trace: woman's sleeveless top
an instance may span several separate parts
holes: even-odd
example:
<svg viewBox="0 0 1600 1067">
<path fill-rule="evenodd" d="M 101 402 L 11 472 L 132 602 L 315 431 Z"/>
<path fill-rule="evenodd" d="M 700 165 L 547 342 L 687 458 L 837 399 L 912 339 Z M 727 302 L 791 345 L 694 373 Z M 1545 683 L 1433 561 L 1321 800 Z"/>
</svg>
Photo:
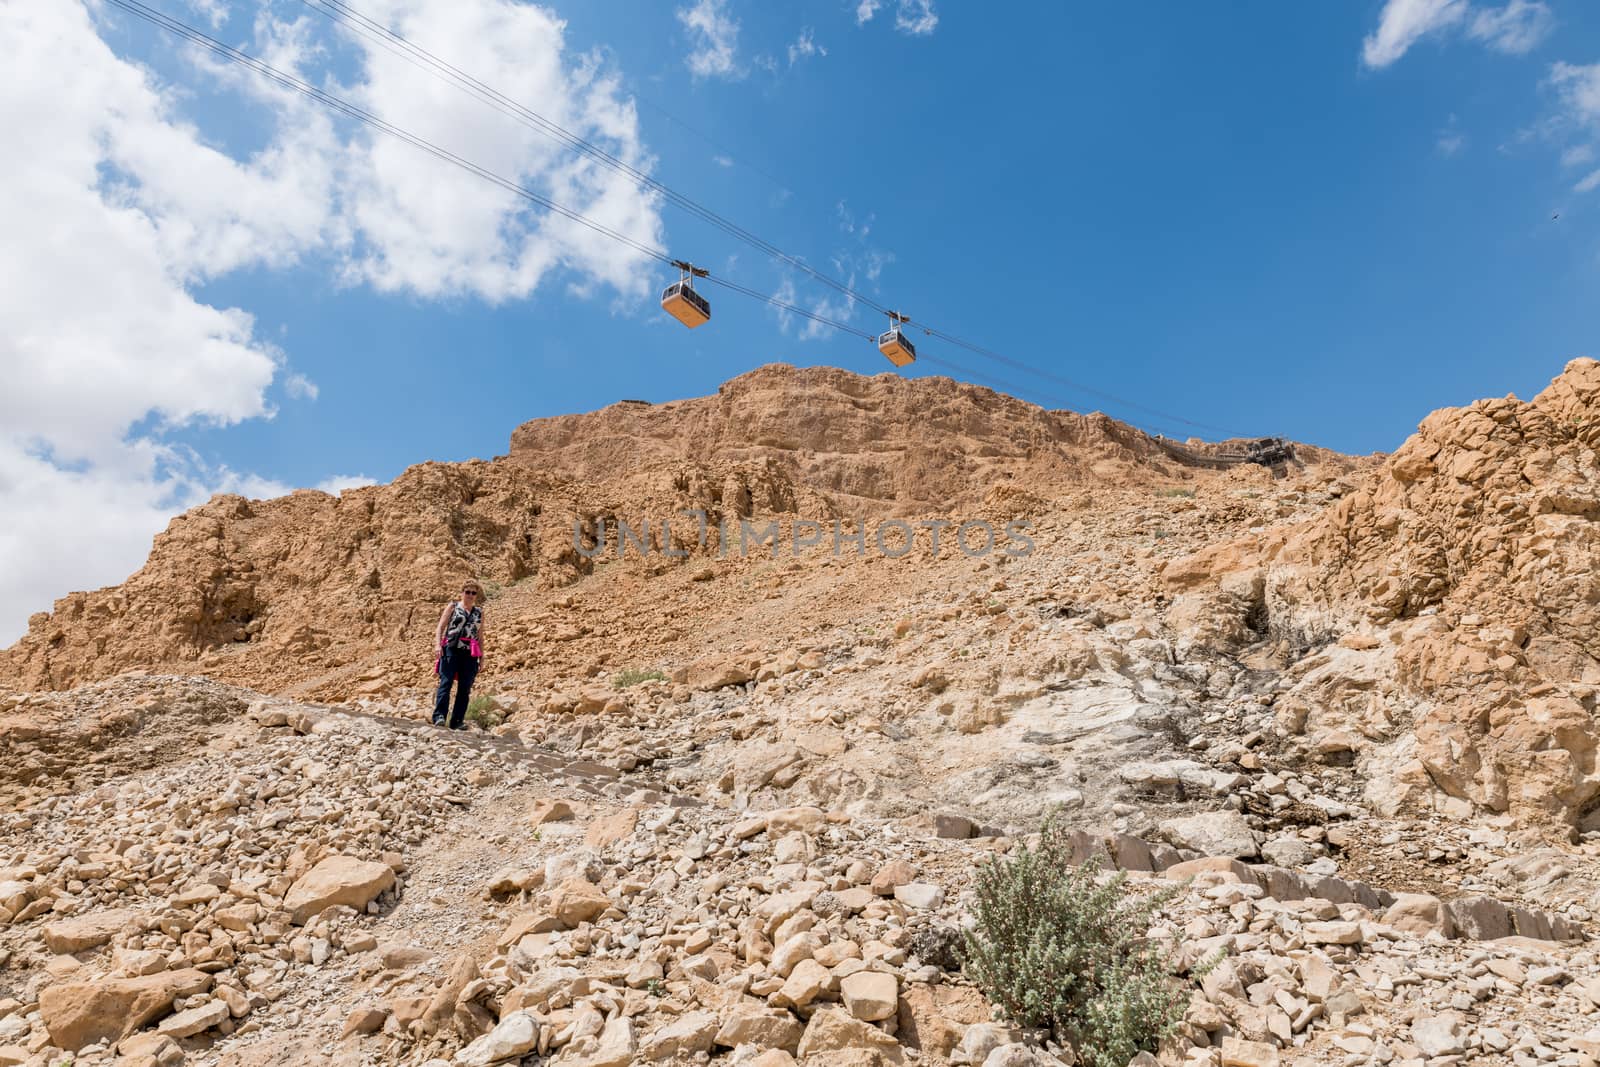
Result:
<svg viewBox="0 0 1600 1067">
<path fill-rule="evenodd" d="M 459 602 L 453 602 L 451 617 L 446 629 L 445 639 L 447 646 L 465 646 L 478 636 L 482 615 L 481 609 L 475 607 L 469 610 L 464 609 Z"/>
</svg>

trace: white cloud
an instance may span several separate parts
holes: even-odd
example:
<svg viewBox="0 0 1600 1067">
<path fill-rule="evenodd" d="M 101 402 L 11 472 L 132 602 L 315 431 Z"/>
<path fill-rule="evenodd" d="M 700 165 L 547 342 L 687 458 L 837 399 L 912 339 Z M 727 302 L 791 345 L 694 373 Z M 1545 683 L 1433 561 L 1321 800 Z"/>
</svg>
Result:
<svg viewBox="0 0 1600 1067">
<path fill-rule="evenodd" d="M 1561 165 L 1566 168 L 1577 168 L 1592 162 L 1596 157 L 1596 150 L 1593 145 L 1585 144 L 1569 146 L 1561 154 Z"/>
<path fill-rule="evenodd" d="M 1438 132 L 1435 144 L 1436 151 L 1442 156 L 1451 157 L 1459 153 L 1465 146 L 1467 138 L 1459 131 L 1457 115 L 1451 114 L 1445 127 Z"/>
<path fill-rule="evenodd" d="M 1466 0 L 1388 0 L 1380 15 L 1378 28 L 1363 41 L 1363 59 L 1367 66 L 1377 68 L 1388 66 L 1399 59 L 1420 37 L 1461 21 L 1469 13 Z"/>
<path fill-rule="evenodd" d="M 135 442 L 110 460 L 81 469 L 63 468 L 8 436 L 0 436 L 0 507 L 6 517 L 0 531 L 0 646 L 8 645 L 25 632 L 28 614 L 49 609 L 54 599 L 73 589 L 94 588 L 123 580 L 142 565 L 154 535 L 164 528 L 174 512 L 205 498 L 191 493 L 188 484 L 159 470 L 162 450 L 148 442 Z"/>
<path fill-rule="evenodd" d="M 784 276 L 777 291 L 773 294 L 776 299 L 790 305 L 798 306 L 798 292 L 791 277 Z M 773 309 L 781 331 L 786 335 L 790 333 L 798 317 L 786 308 L 774 306 Z"/>
<path fill-rule="evenodd" d="M 938 25 L 939 18 L 934 9 L 933 0 L 898 0 L 896 15 L 896 29 L 914 36 L 924 36 L 932 34 Z"/>
<path fill-rule="evenodd" d="M 390 138 L 375 134 L 355 140 L 345 163 L 351 186 L 342 192 L 357 238 L 348 276 L 383 290 L 411 291 L 425 296 L 473 295 L 494 302 L 525 297 L 555 268 L 576 271 L 581 286 L 599 282 L 636 298 L 652 287 L 640 254 L 570 220 L 533 211 L 525 200 Z M 564 24 L 545 8 L 492 0 L 463 3 L 446 0 L 368 0 L 367 9 L 390 17 L 398 31 L 513 99 L 528 102 L 538 113 L 595 143 L 637 169 L 649 169 L 633 102 L 623 95 L 617 75 L 602 68 L 594 56 L 567 57 L 563 50 Z M 657 199 L 631 180 L 567 149 L 378 48 L 364 48 L 365 79 L 349 90 L 359 104 L 458 155 L 522 184 L 650 247 L 663 243 Z"/>
<path fill-rule="evenodd" d="M 96 588 L 122 581 L 144 564 L 154 538 L 178 512 L 204 502 L 217 492 L 236 492 L 259 499 L 291 493 L 290 486 L 221 468 L 208 469 L 191 454 L 144 439 L 135 440 L 101 462 L 86 466 L 63 466 L 0 435 L 0 507 L 7 519 L 0 527 L 0 558 L 9 564 L 0 567 L 0 648 L 11 643 L 24 633 L 29 613 L 48 609 L 56 598 L 71 590 Z M 372 482 L 360 476 L 333 476 L 316 487 L 330 493 Z"/>
<path fill-rule="evenodd" d="M 1503 7 L 1475 8 L 1466 0 L 1388 0 L 1381 12 L 1377 29 L 1363 40 L 1363 60 L 1369 68 L 1387 67 L 1398 60 L 1422 37 L 1458 27 L 1464 28 L 1467 37 L 1497 51 L 1519 55 L 1532 51 L 1549 33 L 1555 24 L 1552 12 L 1543 0 L 1509 0 Z"/>
<path fill-rule="evenodd" d="M 724 168 L 730 168 L 734 165 L 734 161 L 726 155 L 719 154 L 712 157 L 714 163 Z"/>
<path fill-rule="evenodd" d="M 787 52 L 789 65 L 792 67 L 799 59 L 806 58 L 816 55 L 824 57 L 828 54 L 826 48 L 815 43 L 813 28 L 808 26 L 802 29 L 796 41 L 788 46 Z"/>
<path fill-rule="evenodd" d="M 1600 128 L 1600 63 L 1585 66 L 1559 62 L 1553 65 L 1549 79 L 1550 83 L 1556 90 L 1569 119 L 1577 123 Z"/>
<path fill-rule="evenodd" d="M 267 392 L 277 380 L 289 399 L 314 400 L 316 384 L 285 369 L 286 356 L 261 336 L 248 309 L 208 305 L 195 286 L 242 268 L 332 269 L 344 281 L 428 297 L 465 295 L 493 302 L 525 297 L 555 272 L 577 288 L 605 286 L 634 297 L 652 286 L 636 253 L 373 132 L 336 124 L 316 105 L 238 70 L 181 51 L 196 84 L 175 88 L 109 49 L 81 0 L 12 0 L 0 4 L 0 109 L 13 142 L 28 145 L 0 170 L 0 375 L 0 514 L 0 643 L 20 632 L 21 621 L 65 591 L 119 581 L 137 567 L 168 517 L 222 489 L 268 495 L 288 487 L 205 461 L 167 443 L 169 430 L 196 424 L 223 426 L 273 415 Z M 662 231 L 655 198 L 365 42 L 342 42 L 338 66 L 310 16 L 283 23 L 264 9 L 254 18 L 252 52 L 647 244 L 659 244 Z M 363 10 L 642 170 L 650 166 L 631 101 L 597 58 L 566 53 L 561 22 L 542 7 L 503 0 L 367 0 Z M 222 90 L 234 131 L 261 131 L 247 150 L 224 150 L 185 116 L 195 96 Z M 213 25 L 228 14 L 217 0 L 188 0 Z M 94 16 L 119 25 L 130 17 L 96 3 Z M 323 484 L 337 489 L 366 480 L 341 474 Z"/>
<path fill-rule="evenodd" d="M 1468 36 L 1494 49 L 1509 54 L 1521 55 L 1531 51 L 1549 34 L 1554 24 L 1554 18 L 1548 6 L 1539 0 L 1511 0 L 1504 8 L 1476 11 L 1468 27 Z"/>
<path fill-rule="evenodd" d="M 284 379 L 284 389 L 286 394 L 292 398 L 313 400 L 317 399 L 319 392 L 317 385 L 300 373 L 291 373 Z"/>
<path fill-rule="evenodd" d="M 224 0 L 188 0 L 188 6 L 208 21 L 213 28 L 220 28 L 228 18 L 228 10 Z"/>
<path fill-rule="evenodd" d="M 897 30 L 915 36 L 925 36 L 933 33 L 939 22 L 939 16 L 935 10 L 933 0 L 896 0 L 895 26 Z M 859 0 L 855 13 L 857 25 L 863 25 L 872 20 L 887 0 Z"/>
<path fill-rule="evenodd" d="M 376 480 L 364 475 L 335 475 L 317 484 L 316 489 L 329 494 L 336 495 L 348 489 L 357 488 L 377 484 Z"/>
<path fill-rule="evenodd" d="M 677 18 L 690 33 L 692 48 L 685 62 L 696 78 L 718 77 L 731 79 L 742 77 L 743 72 L 736 63 L 738 23 L 727 11 L 727 0 L 696 0 L 692 5 L 678 10 Z"/>
<path fill-rule="evenodd" d="M 832 256 L 827 274 L 842 281 L 847 289 L 856 290 L 860 276 L 864 274 L 875 289 L 884 267 L 894 259 L 893 254 L 868 243 L 874 218 L 871 214 L 859 221 L 843 200 L 836 202 L 836 219 L 840 232 L 850 239 Z M 846 293 L 830 290 L 809 301 L 804 301 L 792 277 L 786 274 L 774 296 L 785 303 L 804 308 L 814 315 L 842 323 L 852 323 L 858 305 L 856 298 Z M 780 329 L 788 335 L 799 325 L 798 337 L 803 341 L 834 335 L 833 328 L 813 318 L 808 318 L 778 307 L 776 314 Z"/>
<path fill-rule="evenodd" d="M 1575 184 L 1574 191 L 1578 193 L 1587 193 L 1595 189 L 1600 186 L 1600 168 L 1592 172 Z"/>
</svg>

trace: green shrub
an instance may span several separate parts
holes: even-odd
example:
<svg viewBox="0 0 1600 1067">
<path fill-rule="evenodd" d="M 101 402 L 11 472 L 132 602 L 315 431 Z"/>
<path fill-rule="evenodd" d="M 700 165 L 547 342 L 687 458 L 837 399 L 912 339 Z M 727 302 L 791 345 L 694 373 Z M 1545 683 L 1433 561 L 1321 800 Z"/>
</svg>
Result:
<svg viewBox="0 0 1600 1067">
<path fill-rule="evenodd" d="M 494 705 L 493 697 L 486 695 L 480 695 L 472 698 L 469 702 L 465 718 L 486 730 L 492 729 L 503 721 L 501 714 Z"/>
<path fill-rule="evenodd" d="M 649 670 L 630 668 L 623 670 L 613 678 L 613 687 L 620 690 L 648 681 L 664 681 L 668 679 L 662 671 L 653 669 Z"/>
<path fill-rule="evenodd" d="M 1053 816 L 1044 824 L 1038 848 L 1021 847 L 976 872 L 975 924 L 963 937 L 963 967 L 976 986 L 1015 1023 L 1031 1028 L 1049 1028 L 1060 1041 L 1073 1045 L 1086 1067 L 1122 1067 L 1141 1050 L 1153 1052 L 1181 1021 L 1190 994 L 1186 984 L 1173 979 L 1171 965 L 1162 948 L 1144 937 L 1152 915 L 1173 898 L 1181 885 L 1141 894 L 1125 893 L 1123 871 L 1102 879 L 1097 860 L 1074 866 L 1071 836 Z"/>
</svg>

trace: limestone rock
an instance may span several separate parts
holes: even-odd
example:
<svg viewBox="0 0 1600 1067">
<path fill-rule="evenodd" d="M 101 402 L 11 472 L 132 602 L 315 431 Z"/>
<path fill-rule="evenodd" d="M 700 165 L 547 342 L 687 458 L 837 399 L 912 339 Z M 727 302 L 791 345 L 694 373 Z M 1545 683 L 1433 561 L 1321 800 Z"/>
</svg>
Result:
<svg viewBox="0 0 1600 1067">
<path fill-rule="evenodd" d="M 162 1020 L 158 1027 L 159 1033 L 175 1038 L 191 1037 L 220 1024 L 232 1017 L 227 1004 L 221 1000 L 212 1000 L 202 1005 L 179 1012 Z"/>
<path fill-rule="evenodd" d="M 714 1037 L 715 1045 L 729 1048 L 741 1045 L 753 1045 L 759 1048 L 777 1048 L 792 1052 L 797 1048 L 803 1033 L 802 1025 L 788 1011 L 777 1011 L 741 1003 L 722 1016 L 721 1023 Z"/>
<path fill-rule="evenodd" d="M 541 1018 L 529 1010 L 520 1010 L 507 1015 L 489 1032 L 471 1042 L 456 1054 L 454 1061 L 459 1067 L 485 1067 L 523 1056 L 537 1047 Z"/>
<path fill-rule="evenodd" d="M 395 873 L 388 864 L 360 860 L 349 856 L 331 856 L 320 862 L 291 886 L 285 898 L 285 906 L 291 913 L 295 924 L 302 925 L 327 908 L 342 904 L 361 911 L 371 901 L 394 885 Z"/>
<path fill-rule="evenodd" d="M 1454 924 L 1449 910 L 1438 898 L 1428 894 L 1404 893 L 1398 894 L 1395 901 L 1382 916 L 1382 923 L 1419 937 L 1435 931 L 1446 938 L 1454 936 Z"/>
<path fill-rule="evenodd" d="M 1221 1067 L 1279 1067 L 1280 1057 L 1277 1048 L 1264 1042 L 1251 1041 L 1235 1036 L 1230 1036 L 1223 1039 L 1221 1051 Z"/>
<path fill-rule="evenodd" d="M 653 1032 L 641 1043 L 639 1051 L 644 1059 L 653 1061 L 688 1056 L 711 1050 L 720 1025 L 716 1016 L 701 1010 L 686 1014 Z"/>
<path fill-rule="evenodd" d="M 902 1058 L 898 1042 L 881 1030 L 837 1008 L 823 1008 L 813 1014 L 800 1041 L 797 1055 L 803 1062 L 817 1054 L 835 1050 L 854 1049 L 874 1050 L 897 1064 Z"/>
<path fill-rule="evenodd" d="M 1258 838 L 1243 816 L 1233 811 L 1218 811 L 1165 820 L 1161 823 L 1162 832 L 1179 847 L 1190 848 L 1208 855 L 1246 859 L 1256 857 L 1259 852 Z"/>
<path fill-rule="evenodd" d="M 895 1014 L 898 1003 L 898 982 L 894 974 L 872 971 L 861 971 L 844 978 L 840 983 L 840 994 L 846 1008 L 855 1018 L 871 1022 L 885 1019 Z"/>
<path fill-rule="evenodd" d="M 169 1012 L 176 998 L 202 992 L 210 986 L 211 976 L 197 970 L 188 969 L 132 978 L 103 979 L 91 982 L 68 982 L 48 986 L 40 993 L 39 1011 L 52 1041 L 57 1047 L 73 1051 L 100 1040 L 117 1041 Z"/>
<path fill-rule="evenodd" d="M 604 892 L 590 882 L 579 878 L 569 878 L 551 891 L 549 897 L 549 912 L 563 925 L 572 928 L 596 918 L 611 906 L 611 902 Z"/>
<path fill-rule="evenodd" d="M 1465 1021 L 1460 1014 L 1453 1012 L 1445 1012 L 1418 1019 L 1411 1024 L 1411 1040 L 1427 1057 L 1437 1057 L 1457 1054 L 1465 1050 Z"/>
<path fill-rule="evenodd" d="M 109 941 L 120 932 L 142 930 L 142 919 L 139 912 L 126 909 L 115 909 L 90 913 L 49 923 L 44 928 L 42 934 L 45 944 L 54 953 L 75 953 L 97 947 Z"/>
</svg>

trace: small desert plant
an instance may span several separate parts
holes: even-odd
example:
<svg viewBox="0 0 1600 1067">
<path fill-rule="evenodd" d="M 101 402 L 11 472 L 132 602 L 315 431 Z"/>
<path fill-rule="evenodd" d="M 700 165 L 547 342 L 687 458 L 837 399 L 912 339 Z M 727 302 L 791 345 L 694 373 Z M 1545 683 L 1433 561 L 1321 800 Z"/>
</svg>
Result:
<svg viewBox="0 0 1600 1067">
<path fill-rule="evenodd" d="M 1080 1061 L 1090 1067 L 1122 1067 L 1141 1050 L 1152 1051 L 1178 1027 L 1190 992 L 1172 977 L 1172 967 L 1163 950 L 1144 936 L 1152 915 L 1174 897 L 1181 885 L 1139 895 L 1125 892 L 1123 871 L 1103 878 L 1097 860 L 1075 865 L 1071 836 L 1054 816 L 1045 822 L 1037 848 L 1022 847 L 977 871 L 975 923 L 963 936 L 963 966 L 978 988 L 1014 1022 L 1026 1027 L 1049 1028 L 1058 1039 L 1075 1047 Z"/>
<path fill-rule="evenodd" d="M 493 698 L 487 695 L 480 695 L 470 699 L 465 718 L 486 730 L 491 729 L 503 721 L 499 711 L 494 704 Z"/>
<path fill-rule="evenodd" d="M 614 688 L 621 690 L 648 681 L 666 681 L 666 675 L 659 670 L 652 669 L 648 670 L 632 668 L 626 668 L 612 678 Z"/>
<path fill-rule="evenodd" d="M 1157 495 L 1161 497 L 1176 498 L 1174 497 L 1191 498 L 1195 497 L 1195 490 L 1191 488 L 1175 487 L 1157 491 Z"/>
</svg>

